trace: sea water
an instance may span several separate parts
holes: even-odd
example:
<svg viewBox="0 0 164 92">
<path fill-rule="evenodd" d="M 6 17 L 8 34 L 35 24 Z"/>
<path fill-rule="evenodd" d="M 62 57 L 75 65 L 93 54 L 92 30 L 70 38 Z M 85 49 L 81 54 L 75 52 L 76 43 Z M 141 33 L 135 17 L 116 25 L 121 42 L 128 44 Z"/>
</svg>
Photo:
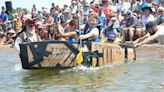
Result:
<svg viewBox="0 0 164 92">
<path fill-rule="evenodd" d="M 164 92 L 164 60 L 161 59 L 149 61 L 143 60 L 141 59 L 134 62 L 135 63 L 107 66 L 103 67 L 93 68 L 94 67 L 88 68 L 83 66 L 79 66 L 72 69 L 64 70 L 61 71 L 57 70 L 26 70 L 22 69 L 21 62 L 19 57 L 19 53 L 15 50 L 11 48 L 5 47 L 1 47 L 0 50 L 0 92 Z"/>
</svg>

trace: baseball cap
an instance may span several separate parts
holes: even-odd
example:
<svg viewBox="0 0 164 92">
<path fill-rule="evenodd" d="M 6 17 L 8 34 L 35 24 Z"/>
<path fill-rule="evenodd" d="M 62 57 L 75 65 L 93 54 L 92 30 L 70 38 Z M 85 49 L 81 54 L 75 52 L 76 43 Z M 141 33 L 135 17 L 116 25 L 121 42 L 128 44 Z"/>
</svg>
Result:
<svg viewBox="0 0 164 92">
<path fill-rule="evenodd" d="M 129 10 L 127 10 L 127 14 L 132 14 L 132 12 L 129 8 Z"/>
<path fill-rule="evenodd" d="M 115 33 L 112 31 L 107 34 L 107 39 L 110 40 L 114 41 L 116 37 Z"/>
</svg>

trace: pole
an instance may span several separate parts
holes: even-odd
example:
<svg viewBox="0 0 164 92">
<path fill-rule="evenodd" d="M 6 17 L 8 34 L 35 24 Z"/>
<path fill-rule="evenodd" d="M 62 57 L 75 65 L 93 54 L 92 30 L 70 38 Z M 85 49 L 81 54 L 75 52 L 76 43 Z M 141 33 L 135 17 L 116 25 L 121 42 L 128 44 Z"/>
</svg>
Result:
<svg viewBox="0 0 164 92">
<path fill-rule="evenodd" d="M 81 33 L 80 24 L 80 4 L 79 0 L 77 0 L 78 4 L 78 11 L 79 15 L 78 18 L 78 23 L 79 31 L 79 35 L 81 35 L 82 31 Z M 80 48 L 82 48 L 82 40 L 80 38 Z"/>
</svg>

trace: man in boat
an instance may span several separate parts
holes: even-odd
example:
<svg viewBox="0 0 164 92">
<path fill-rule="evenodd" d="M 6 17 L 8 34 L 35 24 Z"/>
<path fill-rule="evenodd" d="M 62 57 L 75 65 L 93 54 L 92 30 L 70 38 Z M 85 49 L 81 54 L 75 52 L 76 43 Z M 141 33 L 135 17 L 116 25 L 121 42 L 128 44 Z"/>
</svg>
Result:
<svg viewBox="0 0 164 92">
<path fill-rule="evenodd" d="M 81 35 L 78 37 L 82 40 L 89 41 L 98 41 L 99 39 L 99 31 L 97 27 L 96 27 L 98 16 L 95 14 L 90 14 L 89 16 L 88 23 L 85 25 L 83 35 Z"/>
<path fill-rule="evenodd" d="M 58 27 L 58 32 L 63 39 L 68 41 L 69 42 L 77 42 L 78 41 L 77 38 L 78 40 L 79 30 L 77 28 L 77 22 L 74 18 L 74 20 L 71 20 L 69 23 L 69 30 L 66 30 L 69 32 L 65 33 L 62 27 L 60 22 L 57 23 Z"/>
<path fill-rule="evenodd" d="M 143 37 L 139 39 L 138 40 L 138 44 L 137 42 L 134 46 L 136 47 L 141 46 L 141 45 L 150 43 L 155 40 L 156 40 L 160 43 L 164 43 L 164 26 L 162 25 L 158 25 L 153 21 L 151 21 L 147 23 L 146 26 L 146 31 L 148 32 L 147 35 L 151 35 L 146 37 L 145 35 L 145 38 Z"/>
<path fill-rule="evenodd" d="M 122 40 L 118 37 L 113 29 L 113 27 L 114 26 L 110 25 L 106 28 L 105 29 L 102 33 L 103 36 L 103 40 L 100 42 L 105 43 L 110 43 L 120 45 L 122 44 Z"/>
<path fill-rule="evenodd" d="M 24 42 L 34 42 L 41 41 L 40 37 L 36 34 L 35 29 L 35 25 L 34 27 L 35 23 L 33 20 L 29 19 L 28 18 L 25 22 L 25 25 L 21 32 L 18 33 L 16 37 L 15 44 L 14 44 L 17 50 L 18 49 L 19 51 L 19 44 L 23 43 Z"/>
</svg>

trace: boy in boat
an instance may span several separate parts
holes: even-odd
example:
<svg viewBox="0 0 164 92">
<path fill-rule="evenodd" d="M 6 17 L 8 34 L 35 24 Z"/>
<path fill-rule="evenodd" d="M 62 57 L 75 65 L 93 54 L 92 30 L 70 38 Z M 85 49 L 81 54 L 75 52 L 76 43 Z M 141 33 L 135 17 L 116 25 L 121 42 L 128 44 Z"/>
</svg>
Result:
<svg viewBox="0 0 164 92">
<path fill-rule="evenodd" d="M 80 34 L 79 39 L 87 41 L 98 41 L 99 39 L 99 31 L 97 27 L 96 27 L 98 16 L 95 14 L 90 14 L 89 16 L 88 23 L 85 25 L 83 35 L 81 35 Z"/>
<path fill-rule="evenodd" d="M 109 26 L 103 29 L 101 33 L 102 37 L 102 41 L 100 42 L 105 43 L 113 43 L 119 45 L 123 44 L 122 43 L 122 40 L 120 39 L 118 35 L 116 35 L 117 33 L 116 34 L 113 28 L 113 25 L 109 25 Z"/>
<path fill-rule="evenodd" d="M 18 33 L 16 37 L 15 44 L 16 49 L 20 50 L 19 49 L 19 44 L 25 42 L 34 42 L 41 41 L 40 37 L 36 34 L 35 29 L 35 25 L 34 27 L 35 23 L 33 20 L 29 19 L 28 18 L 25 22 L 25 25 L 21 32 Z"/>
<path fill-rule="evenodd" d="M 116 36 L 116 34 L 112 31 L 111 31 L 107 33 L 105 39 L 100 42 L 104 43 L 108 43 L 115 44 L 120 46 L 122 44 L 122 40 Z"/>
<path fill-rule="evenodd" d="M 156 40 L 160 43 L 164 43 L 164 26 L 163 25 L 159 25 L 159 26 L 153 21 L 151 21 L 146 24 L 147 37 L 146 35 L 144 39 L 144 37 L 137 40 L 136 44 L 134 46 L 136 47 L 141 46 L 141 45 L 150 43 L 155 40 Z"/>
<path fill-rule="evenodd" d="M 63 39 L 68 41 L 69 42 L 78 42 L 77 38 L 78 39 L 79 30 L 77 28 L 77 21 L 75 20 L 71 20 L 69 23 L 69 30 L 66 30 L 69 32 L 65 33 L 64 30 L 61 25 L 60 20 L 58 23 L 57 21 L 58 28 L 58 32 Z"/>
</svg>

